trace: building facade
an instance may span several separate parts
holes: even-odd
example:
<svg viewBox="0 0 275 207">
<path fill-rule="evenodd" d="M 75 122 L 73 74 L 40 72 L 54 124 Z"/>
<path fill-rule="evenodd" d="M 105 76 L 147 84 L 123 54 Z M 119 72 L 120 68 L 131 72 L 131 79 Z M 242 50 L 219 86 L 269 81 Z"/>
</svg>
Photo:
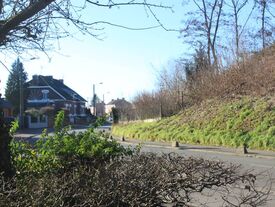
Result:
<svg viewBox="0 0 275 207">
<path fill-rule="evenodd" d="M 128 121 L 133 119 L 134 117 L 133 105 L 129 102 L 123 98 L 119 99 L 118 97 L 116 100 L 112 99 L 107 105 L 106 103 L 105 109 L 105 113 L 107 114 L 111 114 L 112 110 L 112 108 L 116 108 L 118 110 L 119 116 L 119 120 L 124 121 Z"/>
<path fill-rule="evenodd" d="M 64 81 L 62 80 L 55 79 L 51 76 L 34 75 L 31 80 L 27 83 L 27 91 L 28 95 L 27 102 L 26 111 L 28 122 L 28 128 L 42 128 L 53 127 L 55 114 L 60 110 L 64 110 L 66 115 L 65 120 L 71 124 L 76 124 L 87 117 L 85 107 L 86 100 L 73 90 L 64 84 Z"/>
</svg>

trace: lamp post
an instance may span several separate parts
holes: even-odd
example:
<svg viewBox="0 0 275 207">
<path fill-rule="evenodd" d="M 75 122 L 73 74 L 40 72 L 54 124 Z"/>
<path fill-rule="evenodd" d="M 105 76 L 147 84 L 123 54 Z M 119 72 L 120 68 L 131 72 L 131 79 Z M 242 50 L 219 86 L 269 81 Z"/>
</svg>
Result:
<svg viewBox="0 0 275 207">
<path fill-rule="evenodd" d="M 93 103 L 93 115 L 97 116 L 96 115 L 96 99 L 95 86 L 97 84 L 93 84 L 93 101 L 92 99 Z M 103 82 L 99 82 L 101 83 L 97 83 L 99 84 L 103 84 Z"/>
</svg>

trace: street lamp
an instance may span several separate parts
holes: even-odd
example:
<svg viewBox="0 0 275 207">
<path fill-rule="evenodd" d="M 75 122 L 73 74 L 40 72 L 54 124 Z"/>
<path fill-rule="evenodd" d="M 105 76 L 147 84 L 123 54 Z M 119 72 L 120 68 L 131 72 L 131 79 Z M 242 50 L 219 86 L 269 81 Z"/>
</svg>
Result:
<svg viewBox="0 0 275 207">
<path fill-rule="evenodd" d="M 97 84 L 93 84 L 93 115 L 97 116 L 96 115 L 96 99 L 95 86 Z M 98 83 L 98 85 L 101 84 L 103 84 L 103 82 L 99 82 L 101 83 Z"/>
</svg>

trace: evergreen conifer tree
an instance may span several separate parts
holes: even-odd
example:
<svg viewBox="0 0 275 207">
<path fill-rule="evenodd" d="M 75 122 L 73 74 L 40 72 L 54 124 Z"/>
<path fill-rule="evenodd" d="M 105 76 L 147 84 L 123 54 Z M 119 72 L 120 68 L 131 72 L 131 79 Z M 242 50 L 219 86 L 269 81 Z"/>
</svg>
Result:
<svg viewBox="0 0 275 207">
<path fill-rule="evenodd" d="M 24 70 L 23 63 L 17 57 L 17 59 L 12 65 L 11 73 L 9 75 L 8 80 L 6 86 L 5 92 L 5 96 L 8 101 L 10 101 L 14 108 L 14 114 L 16 115 L 19 113 L 20 109 L 20 95 L 23 96 L 22 100 L 23 102 L 21 103 L 24 103 L 26 99 L 23 97 L 26 97 L 26 93 L 23 92 L 25 92 L 24 87 L 26 83 L 27 79 L 27 74 Z"/>
</svg>

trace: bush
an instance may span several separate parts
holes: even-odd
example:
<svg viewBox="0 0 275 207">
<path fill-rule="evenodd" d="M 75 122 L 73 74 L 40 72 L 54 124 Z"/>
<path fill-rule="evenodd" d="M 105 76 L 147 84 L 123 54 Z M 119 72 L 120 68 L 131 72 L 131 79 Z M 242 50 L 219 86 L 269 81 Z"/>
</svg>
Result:
<svg viewBox="0 0 275 207">
<path fill-rule="evenodd" d="M 238 166 L 217 161 L 211 161 L 198 158 L 186 158 L 171 154 L 159 156 L 152 154 L 143 154 L 120 158 L 116 158 L 106 162 L 102 162 L 98 165 L 94 165 L 91 161 L 84 162 L 74 159 L 70 166 L 65 166 L 62 171 L 54 172 L 48 172 L 38 175 L 31 173 L 23 177 L 17 177 L 7 182 L 0 178 L 0 206 L 76 206 L 105 206 L 109 207 L 118 206 L 164 206 L 168 205 L 173 206 L 188 206 L 201 203 L 204 198 L 210 199 L 203 193 L 208 193 L 211 197 L 215 192 L 215 198 L 222 203 L 220 206 L 258 206 L 262 204 L 266 201 L 269 191 L 269 186 L 266 186 L 259 191 L 257 187 L 256 176 L 250 173 L 242 172 Z M 206 202 L 204 206 L 211 206 L 211 203 Z M 199 198 L 200 202 L 196 201 L 196 197 Z"/>
<path fill-rule="evenodd" d="M 43 173 L 46 171 L 55 171 L 64 167 L 70 160 L 75 158 L 84 160 L 88 159 L 101 160 L 108 160 L 117 156 L 131 155 L 136 151 L 129 148 L 125 148 L 114 140 L 109 140 L 99 133 L 95 132 L 93 128 L 92 128 L 80 133 L 70 132 L 70 126 L 64 127 L 63 128 L 64 112 L 60 111 L 57 115 L 55 122 L 55 130 L 54 135 L 48 135 L 46 130 L 43 131 L 42 138 L 32 146 L 27 143 L 14 141 L 10 144 L 13 160 L 13 164 L 17 170 L 17 174 L 28 173 L 28 172 Z"/>
</svg>

